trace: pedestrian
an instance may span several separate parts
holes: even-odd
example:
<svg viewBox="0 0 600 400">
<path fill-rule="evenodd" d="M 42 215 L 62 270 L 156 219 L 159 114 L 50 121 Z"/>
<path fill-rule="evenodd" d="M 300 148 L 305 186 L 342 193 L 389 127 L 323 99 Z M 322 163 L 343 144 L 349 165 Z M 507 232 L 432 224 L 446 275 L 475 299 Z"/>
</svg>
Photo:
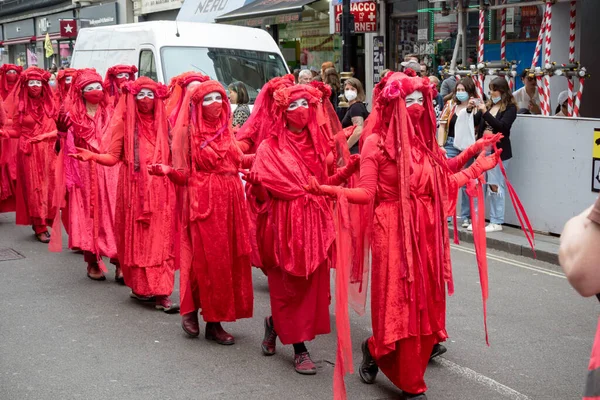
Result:
<svg viewBox="0 0 600 400">
<path fill-rule="evenodd" d="M 402 72 L 406 72 L 408 70 L 413 70 L 416 75 L 417 76 L 421 76 L 421 66 L 418 61 L 410 60 L 401 63 L 402 68 Z"/>
<path fill-rule="evenodd" d="M 428 77 L 429 73 L 427 65 L 423 62 L 421 62 L 420 65 L 420 70 L 419 70 L 421 78 L 422 77 Z"/>
<path fill-rule="evenodd" d="M 251 250 L 249 236 L 248 217 L 242 184 L 237 172 L 242 166 L 242 154 L 235 142 L 230 124 L 231 118 L 230 106 L 223 86 L 217 81 L 207 80 L 186 93 L 183 103 L 190 106 L 181 108 L 173 133 L 173 168 L 161 163 L 154 165 L 151 173 L 155 175 L 167 175 L 176 185 L 187 186 L 182 215 L 180 296 L 181 302 L 182 328 L 190 336 L 195 337 L 199 335 L 198 309 L 202 309 L 202 317 L 206 323 L 205 338 L 223 345 L 235 344 L 234 336 L 225 331 L 221 323 L 252 317 L 253 307 L 253 295 L 250 256 Z"/>
<path fill-rule="evenodd" d="M 127 65 L 119 64 L 111 67 L 107 70 L 103 84 L 111 100 L 111 104 L 116 107 L 121 93 L 122 86 L 127 82 L 131 82 L 136 79 L 135 74 L 139 71 L 135 65 Z"/>
<path fill-rule="evenodd" d="M 558 116 L 569 117 L 568 102 L 569 95 L 567 90 L 564 91 L 560 92 L 558 96 L 557 101 L 558 104 L 555 112 L 555 116 Z"/>
<path fill-rule="evenodd" d="M 50 242 L 50 234 L 47 228 L 52 225 L 57 210 L 52 205 L 55 185 L 54 181 L 56 154 L 54 149 L 57 136 L 55 119 L 57 115 L 56 108 L 51 89 L 48 83 L 50 77 L 49 73 L 37 67 L 30 67 L 20 75 L 15 100 L 19 103 L 11 117 L 13 126 L 4 130 L 4 138 L 10 137 L 19 139 L 17 152 L 16 207 L 16 224 L 21 225 L 31 225 L 38 241 L 45 243 Z"/>
<path fill-rule="evenodd" d="M 478 137 L 483 137 L 484 134 L 502 134 L 503 138 L 498 141 L 497 146 L 502 151 L 501 158 L 505 168 L 509 168 L 509 163 L 512 156 L 512 148 L 510 138 L 511 128 L 517 116 L 517 107 L 515 99 L 510 91 L 507 81 L 502 77 L 498 77 L 489 82 L 490 98 L 487 103 L 481 102 L 478 107 L 482 114 L 482 119 L 478 131 Z M 505 215 L 506 181 L 499 165 L 487 173 L 488 194 L 490 201 L 490 223 L 486 226 L 485 231 L 490 232 L 502 231 Z"/>
<path fill-rule="evenodd" d="M 341 90 L 341 85 L 339 76 L 334 68 L 329 68 L 325 71 L 324 76 L 323 83 L 329 87 L 331 91 L 331 95 L 329 99 L 335 110 L 337 110 L 339 101 L 339 97 Z"/>
<path fill-rule="evenodd" d="M 370 227 L 363 232 L 373 232 L 365 243 L 370 244 L 372 253 L 371 304 L 373 335 L 362 343 L 363 360 L 359 369 L 360 376 L 364 383 L 373 384 L 380 369 L 410 399 L 426 399 L 425 371 L 435 344 L 447 338 L 445 322 L 446 285 L 451 295 L 453 290 L 448 231 L 442 224 L 452 206 L 458 188 L 496 164 L 498 160 L 497 155 L 479 158 L 471 167 L 457 173 L 450 173 L 463 167 L 455 161 L 447 162 L 435 140 L 435 124 L 432 103 L 432 91 L 428 80 L 399 73 L 389 74 L 378 86 L 373 116 L 375 129 L 367 132 L 361 157 L 361 174 L 358 188 L 352 189 L 323 185 L 310 192 L 316 194 L 343 195 L 352 203 L 375 205 L 375 210 L 369 208 L 365 222 Z M 486 139 L 476 143 L 473 153 L 477 153 L 494 140 Z"/>
<path fill-rule="evenodd" d="M 443 99 L 443 98 L 439 92 L 440 80 L 434 75 L 427 76 L 431 83 L 435 88 L 438 93 L 433 99 L 433 103 L 434 109 L 436 115 L 436 119 L 439 127 L 439 121 L 442 114 L 443 109 L 445 105 Z"/>
<path fill-rule="evenodd" d="M 481 101 L 478 97 L 473 80 L 469 77 L 465 77 L 456 85 L 453 98 L 446 104 L 440 120 L 440 126 L 438 130 L 438 142 L 442 143 L 448 158 L 453 158 L 458 156 L 465 149 L 458 149 L 455 145 L 455 139 L 458 135 L 465 136 L 473 136 L 473 143 L 475 140 L 475 128 L 478 128 L 481 121 L 482 113 L 476 110 L 476 104 Z M 460 188 L 460 218 L 463 228 L 467 228 L 471 225 L 470 200 L 466 193 L 465 188 Z M 474 100 L 477 102 L 470 102 Z"/>
<path fill-rule="evenodd" d="M 251 112 L 248 104 L 250 100 L 248 94 L 247 89 L 243 82 L 238 81 L 231 84 L 228 86 L 230 103 L 236 105 L 236 109 L 233 113 L 233 127 L 239 129 L 247 121 L 250 116 Z"/>
<path fill-rule="evenodd" d="M 264 267 L 267 271 L 272 315 L 265 319 L 265 334 L 262 346 L 263 355 L 270 356 L 275 354 L 277 336 L 284 345 L 292 344 L 294 348 L 294 368 L 299 374 L 310 375 L 317 373 L 316 368 L 304 343 L 313 340 L 316 336 L 329 333 L 329 300 L 331 252 L 335 234 L 331 209 L 327 199 L 310 195 L 303 189 L 313 178 L 322 183 L 328 182 L 327 163 L 326 158 L 331 152 L 331 137 L 324 135 L 320 127 L 328 124 L 321 108 L 321 91 L 309 86 L 294 86 L 277 90 L 274 94 L 276 112 L 268 116 L 271 128 L 269 135 L 260 145 L 251 172 L 246 176 L 249 183 L 249 202 L 258 215 L 258 243 Z M 345 180 L 358 163 L 334 178 Z"/>
<path fill-rule="evenodd" d="M 16 198 L 17 160 L 16 156 L 19 140 L 18 138 L 0 138 L 0 213 L 16 211 Z M 0 122 L 5 130 L 12 128 L 12 120 L 8 117 L 13 115 L 18 104 L 17 98 L 15 92 L 23 68 L 13 64 L 3 64 L 0 68 L 0 95 L 3 102 L 2 107 L 0 107 Z"/>
<path fill-rule="evenodd" d="M 443 80 L 441 85 L 440 92 L 445 102 L 449 101 L 453 96 L 455 88 L 458 82 L 458 79 L 454 76 L 450 74 L 447 74 L 446 78 Z"/>
<path fill-rule="evenodd" d="M 348 102 L 349 106 L 342 120 L 342 128 L 346 130 L 348 146 L 351 154 L 359 154 L 359 142 L 364 124 L 369 115 L 369 113 L 364 103 L 366 97 L 365 94 L 362 83 L 356 78 L 348 78 L 344 84 L 344 96 Z M 351 127 L 351 129 L 345 129 Z"/>
<path fill-rule="evenodd" d="M 528 69 L 525 69 L 521 74 L 521 79 L 524 85 L 524 86 L 513 93 L 514 98 L 517 106 L 518 113 L 527 113 L 537 115 L 541 114 L 540 100 L 537 85 L 536 77 L 532 74 L 530 74 Z"/>
<path fill-rule="evenodd" d="M 106 269 L 101 257 L 108 257 L 115 266 L 115 281 L 122 283 L 123 278 L 117 255 L 116 230 L 114 224 L 118 178 L 118 170 L 67 157 L 78 148 L 94 153 L 101 152 L 108 146 L 110 139 L 109 125 L 113 110 L 108 97 L 102 86 L 102 77 L 92 69 L 78 70 L 74 77 L 68 101 L 70 106 L 65 115 L 64 123 L 57 123 L 62 153 L 58 159 L 57 166 L 56 196 L 53 203 L 57 210 L 63 208 L 63 217 L 69 238 L 68 247 L 76 251 L 82 251 L 87 267 L 87 276 L 93 280 L 102 281 L 106 279 L 104 273 Z M 54 251 L 62 251 L 60 218 L 56 218 L 53 228 L 56 234 L 51 240 L 50 249 Z"/>
<path fill-rule="evenodd" d="M 310 70 L 306 69 L 304 69 L 300 71 L 298 78 L 298 84 L 308 84 L 313 78 L 313 76 Z"/>
<path fill-rule="evenodd" d="M 106 152 L 99 153 L 78 147 L 74 157 L 84 162 L 88 161 L 111 167 L 122 161 L 120 168 L 112 168 L 118 175 L 118 192 L 116 196 L 116 209 L 115 226 L 117 234 L 118 255 L 123 273 L 124 283 L 131 288 L 131 297 L 143 301 L 154 301 L 156 308 L 170 314 L 180 310 L 170 299 L 174 285 L 174 258 L 172 229 L 175 201 L 173 185 L 166 176 L 153 176 L 148 173 L 152 165 L 168 163 L 170 157 L 168 128 L 163 101 L 167 94 L 167 87 L 146 77 L 141 77 L 135 81 L 125 83 L 121 88 L 121 97 L 110 125 L 111 139 Z"/>
</svg>

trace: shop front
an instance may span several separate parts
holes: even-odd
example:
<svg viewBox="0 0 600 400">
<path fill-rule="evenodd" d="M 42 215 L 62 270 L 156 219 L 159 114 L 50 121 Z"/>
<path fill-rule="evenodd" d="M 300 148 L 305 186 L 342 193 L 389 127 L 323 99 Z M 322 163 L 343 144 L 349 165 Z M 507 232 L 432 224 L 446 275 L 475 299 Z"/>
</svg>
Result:
<svg viewBox="0 0 600 400">
<path fill-rule="evenodd" d="M 136 16 L 139 22 L 148 21 L 171 21 L 176 20 L 179 12 L 184 2 L 183 0 L 139 0 L 134 3 L 134 16 Z"/>
<path fill-rule="evenodd" d="M 11 22 L 3 24 L 4 34 L 4 39 L 3 44 L 4 48 L 8 53 L 8 62 L 25 67 L 32 65 L 37 65 L 36 42 L 34 18 Z"/>
<path fill-rule="evenodd" d="M 60 29 L 60 20 L 74 20 L 74 10 L 70 10 L 35 18 L 36 37 L 35 50 L 38 61 L 37 66 L 46 69 L 54 68 L 58 69 L 69 65 L 71 57 L 73 45 L 72 41 L 68 38 L 62 36 Z M 47 34 L 50 39 L 53 50 L 53 56 L 46 57 L 45 43 Z"/>
</svg>

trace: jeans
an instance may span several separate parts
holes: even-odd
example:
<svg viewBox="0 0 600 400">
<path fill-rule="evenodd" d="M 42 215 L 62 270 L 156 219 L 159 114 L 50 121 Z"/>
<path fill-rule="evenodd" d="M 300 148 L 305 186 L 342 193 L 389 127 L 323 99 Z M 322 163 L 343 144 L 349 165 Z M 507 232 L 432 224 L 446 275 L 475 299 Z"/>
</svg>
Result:
<svg viewBox="0 0 600 400">
<path fill-rule="evenodd" d="M 490 223 L 500 225 L 504 223 L 505 209 L 506 187 L 505 179 L 500 170 L 500 165 L 498 165 L 493 169 L 488 171 L 486 180 L 488 187 L 486 193 L 489 197 L 490 211 L 489 209 Z M 490 185 L 496 185 L 498 188 L 497 192 L 493 192 L 490 187 Z M 508 168 L 510 160 L 504 160 L 503 163 L 506 169 Z"/>
<path fill-rule="evenodd" d="M 461 187 L 459 190 L 459 198 L 461 210 L 459 218 L 462 220 L 470 219 L 470 204 L 468 194 L 467 196 L 465 187 Z M 453 146 L 454 141 L 454 137 L 447 137 L 446 144 L 445 142 L 444 149 L 446 150 L 447 158 L 453 158 L 459 155 L 462 152 Z M 470 166 L 474 162 L 471 159 L 466 165 L 466 167 Z"/>
</svg>

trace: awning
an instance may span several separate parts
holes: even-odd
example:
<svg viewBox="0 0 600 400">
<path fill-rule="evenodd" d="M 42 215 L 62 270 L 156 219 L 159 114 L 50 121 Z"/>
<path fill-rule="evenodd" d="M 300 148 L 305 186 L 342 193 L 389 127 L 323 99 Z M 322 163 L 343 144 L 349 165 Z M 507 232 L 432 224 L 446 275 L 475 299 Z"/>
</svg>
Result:
<svg viewBox="0 0 600 400">
<path fill-rule="evenodd" d="M 290 18 L 289 20 L 275 21 L 281 23 L 290 22 L 293 20 L 298 20 L 304 6 L 315 2 L 318 0 L 257 0 L 253 2 L 233 11 L 215 18 L 216 22 L 230 22 L 237 20 L 257 19 L 261 17 L 284 15 L 293 15 L 297 16 L 297 19 Z"/>
<path fill-rule="evenodd" d="M 5 40 L 1 43 L 5 46 L 8 45 L 25 44 L 28 44 L 36 41 L 36 37 L 34 36 L 29 36 L 29 37 L 10 39 L 9 40 Z"/>
</svg>

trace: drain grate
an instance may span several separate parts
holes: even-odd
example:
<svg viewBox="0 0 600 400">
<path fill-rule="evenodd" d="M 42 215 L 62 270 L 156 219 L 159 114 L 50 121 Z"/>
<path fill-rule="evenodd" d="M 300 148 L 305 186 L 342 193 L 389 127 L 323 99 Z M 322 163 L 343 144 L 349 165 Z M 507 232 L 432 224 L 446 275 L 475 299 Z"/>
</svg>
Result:
<svg viewBox="0 0 600 400">
<path fill-rule="evenodd" d="M 8 261 L 22 259 L 26 257 L 23 255 L 11 248 L 0 248 L 0 261 Z"/>
</svg>

